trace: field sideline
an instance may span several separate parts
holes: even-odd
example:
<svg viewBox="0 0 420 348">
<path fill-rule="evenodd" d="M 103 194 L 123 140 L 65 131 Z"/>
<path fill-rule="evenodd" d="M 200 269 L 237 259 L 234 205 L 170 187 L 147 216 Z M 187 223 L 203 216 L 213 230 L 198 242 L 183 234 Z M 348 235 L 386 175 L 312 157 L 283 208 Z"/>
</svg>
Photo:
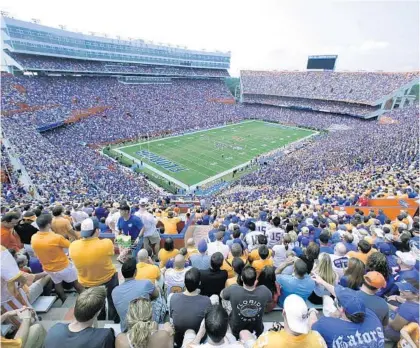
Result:
<svg viewBox="0 0 420 348">
<path fill-rule="evenodd" d="M 115 151 L 136 162 L 145 166 L 159 175 L 183 188 L 187 189 L 192 186 L 205 184 L 212 181 L 246 165 L 256 157 L 315 134 L 317 132 L 309 130 L 285 126 L 261 121 L 244 121 L 244 122 L 206 130 L 189 133 L 182 135 L 152 140 L 148 142 L 141 142 L 137 144 L 114 148 Z"/>
</svg>

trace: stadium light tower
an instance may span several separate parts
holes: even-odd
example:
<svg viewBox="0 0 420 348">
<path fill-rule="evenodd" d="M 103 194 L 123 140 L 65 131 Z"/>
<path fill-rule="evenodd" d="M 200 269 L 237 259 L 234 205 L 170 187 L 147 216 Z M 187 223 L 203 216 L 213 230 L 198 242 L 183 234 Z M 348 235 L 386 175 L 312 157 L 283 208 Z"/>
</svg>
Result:
<svg viewBox="0 0 420 348">
<path fill-rule="evenodd" d="M 59 26 L 60 29 L 65 30 L 66 28 L 66 26 L 61 24 Z"/>
</svg>

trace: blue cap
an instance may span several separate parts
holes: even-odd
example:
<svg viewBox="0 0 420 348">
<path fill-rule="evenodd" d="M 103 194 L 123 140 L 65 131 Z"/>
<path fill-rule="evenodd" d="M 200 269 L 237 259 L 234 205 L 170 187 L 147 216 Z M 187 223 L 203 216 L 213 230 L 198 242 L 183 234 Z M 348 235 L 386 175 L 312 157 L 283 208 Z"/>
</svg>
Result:
<svg viewBox="0 0 420 348">
<path fill-rule="evenodd" d="M 384 254 L 386 255 L 390 255 L 391 253 L 391 248 L 389 244 L 387 243 L 381 243 L 379 246 L 379 251 Z"/>
<path fill-rule="evenodd" d="M 235 224 L 239 222 L 239 218 L 237 216 L 233 216 L 231 220 L 231 222 Z"/>
<path fill-rule="evenodd" d="M 358 296 L 357 292 L 351 289 L 338 285 L 335 288 L 335 293 L 341 307 L 343 307 L 346 313 L 353 315 L 360 313 L 365 313 L 365 306 L 363 302 L 359 296 Z"/>
<path fill-rule="evenodd" d="M 199 242 L 197 247 L 199 252 L 202 253 L 206 252 L 207 250 L 207 244 L 205 240 L 206 239 L 201 239 Z"/>
<path fill-rule="evenodd" d="M 409 291 L 415 294 L 418 294 L 419 292 L 418 286 L 417 288 L 410 282 L 405 281 L 407 280 L 403 280 L 400 282 L 396 282 L 395 284 L 401 292 L 402 291 Z"/>
<path fill-rule="evenodd" d="M 260 220 L 262 221 L 266 221 L 267 217 L 267 213 L 264 211 L 262 211 L 259 215 Z"/>
<path fill-rule="evenodd" d="M 341 236 L 339 232 L 336 232 L 332 234 L 332 243 L 337 243 L 341 241 Z"/>
<path fill-rule="evenodd" d="M 310 242 L 309 238 L 305 237 L 303 237 L 301 241 L 301 243 L 303 247 L 307 247 L 308 246 Z"/>
</svg>

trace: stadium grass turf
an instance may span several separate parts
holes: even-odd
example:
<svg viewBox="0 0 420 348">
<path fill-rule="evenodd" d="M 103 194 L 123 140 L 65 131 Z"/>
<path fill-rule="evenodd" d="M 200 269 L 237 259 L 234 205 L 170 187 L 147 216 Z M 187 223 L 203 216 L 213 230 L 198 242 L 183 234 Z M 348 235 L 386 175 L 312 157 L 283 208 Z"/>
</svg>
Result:
<svg viewBox="0 0 420 348">
<path fill-rule="evenodd" d="M 118 150 L 154 167 L 160 171 L 190 186 L 247 162 L 259 155 L 264 154 L 315 133 L 309 130 L 288 127 L 262 121 L 246 121 L 244 122 L 181 136 L 164 138 L 154 141 L 140 143 L 133 145 L 116 148 Z M 146 158 L 135 153 L 142 150 L 146 150 L 187 169 L 179 172 L 172 172 L 157 164 L 153 163 Z"/>
</svg>

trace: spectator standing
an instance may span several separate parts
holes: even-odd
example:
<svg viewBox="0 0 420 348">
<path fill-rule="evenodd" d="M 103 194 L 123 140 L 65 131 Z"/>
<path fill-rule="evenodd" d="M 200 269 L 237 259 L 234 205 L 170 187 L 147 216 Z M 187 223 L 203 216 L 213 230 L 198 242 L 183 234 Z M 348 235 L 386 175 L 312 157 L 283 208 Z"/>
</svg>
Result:
<svg viewBox="0 0 420 348">
<path fill-rule="evenodd" d="M 112 257 L 114 254 L 114 245 L 110 239 L 99 239 L 98 237 L 100 232 L 98 218 L 89 218 L 84 220 L 81 224 L 80 240 L 74 241 L 69 248 L 69 254 L 77 270 L 79 283 L 86 288 L 96 287 L 101 285 L 105 286 L 107 292 L 108 310 L 108 320 L 112 320 L 116 323 L 119 323 L 118 315 L 113 302 L 112 295 L 112 291 L 119 283 L 117 271 L 112 261 Z M 99 320 L 106 320 L 106 312 L 105 305 L 98 317 Z"/>
<path fill-rule="evenodd" d="M 19 224 L 15 226 L 15 230 L 24 246 L 25 250 L 29 253 L 30 257 L 34 255 L 31 245 L 31 239 L 34 234 L 38 232 L 38 228 L 36 226 L 36 214 L 32 211 L 26 211 L 23 215 L 23 219 Z"/>
<path fill-rule="evenodd" d="M 323 253 L 334 254 L 334 250 L 329 243 L 330 236 L 328 232 L 322 232 L 319 237 L 320 245 L 320 253 Z"/>
<path fill-rule="evenodd" d="M 149 300 L 155 300 L 159 295 L 158 290 L 153 283 L 148 280 L 135 280 L 137 270 L 136 267 L 136 260 L 130 256 L 122 265 L 121 272 L 124 278 L 124 282 L 113 289 L 112 294 L 113 302 L 120 318 L 121 331 L 125 331 L 127 327 L 126 322 L 126 316 L 131 301 L 140 298 L 145 298 Z"/>
<path fill-rule="evenodd" d="M 52 211 L 53 217 L 52 223 L 51 226 L 51 230 L 56 233 L 71 241 L 79 239 L 78 238 L 78 237 L 72 226 L 70 222 L 67 218 L 64 217 L 64 208 L 61 206 L 55 206 Z"/>
<path fill-rule="evenodd" d="M 140 205 L 139 210 L 134 214 L 139 217 L 140 217 L 144 225 L 145 230 L 144 231 L 144 243 L 145 247 L 149 245 L 156 257 L 157 257 L 159 251 L 160 245 L 160 234 L 156 227 L 157 220 L 152 214 L 147 211 L 147 199 L 140 199 Z"/>
<path fill-rule="evenodd" d="M 264 267 L 269 266 L 273 266 L 273 261 L 272 257 L 269 257 L 270 251 L 266 245 L 262 245 L 258 248 L 258 252 L 260 259 L 252 262 L 252 265 L 255 269 L 257 273 L 257 277 L 260 274 Z"/>
<path fill-rule="evenodd" d="M 169 211 L 168 214 L 168 216 L 161 219 L 162 222 L 164 226 L 165 234 L 174 234 L 174 235 L 178 234 L 178 230 L 177 226 L 180 221 L 181 221 L 179 217 L 174 217 L 174 213 L 173 211 Z"/>
<path fill-rule="evenodd" d="M 291 294 L 285 299 L 283 312 L 284 322 L 284 328 L 280 326 L 275 327 L 274 329 L 264 333 L 255 340 L 250 333 L 245 331 L 241 333 L 241 340 L 249 346 L 254 342 L 254 347 L 263 348 L 301 348 L 305 347 L 316 348 L 326 348 L 326 343 L 319 333 L 310 329 L 309 316 L 308 308 L 304 300 L 297 295 Z"/>
<path fill-rule="evenodd" d="M 75 288 L 79 294 L 84 290 L 83 286 L 78 282 L 77 270 L 69 260 L 65 252 L 70 246 L 70 242 L 62 236 L 51 231 L 52 217 L 50 214 L 41 214 L 36 221 L 39 228 L 39 232 L 32 236 L 31 245 L 35 254 L 42 264 L 44 271 L 48 273 L 55 285 L 55 289 L 59 298 L 64 302 L 66 299 L 62 282 L 71 283 Z"/>
<path fill-rule="evenodd" d="M 95 210 L 95 216 L 99 221 L 103 218 L 105 218 L 106 219 L 109 213 L 107 209 L 103 207 L 103 202 L 99 202 L 98 205 Z"/>
<path fill-rule="evenodd" d="M 197 246 L 199 253 L 197 254 L 192 254 L 190 257 L 191 266 L 196 268 L 200 270 L 205 270 L 209 269 L 210 265 L 210 257 L 207 253 L 207 244 L 204 238 L 200 240 Z"/>
<path fill-rule="evenodd" d="M 127 203 L 122 203 L 119 208 L 121 216 L 118 220 L 117 225 L 119 232 L 127 236 L 131 236 L 132 248 L 132 256 L 136 259 L 138 251 L 142 248 L 143 244 L 143 238 L 145 229 L 142 221 L 139 217 L 134 215 L 130 213 L 130 208 Z"/>
<path fill-rule="evenodd" d="M 20 213 L 14 212 L 9 212 L 2 216 L 1 221 L 1 245 L 8 249 L 12 249 L 16 251 L 19 251 L 21 247 L 21 243 L 20 239 L 18 235 L 14 230 L 15 226 L 17 226 L 19 222 L 20 218 Z"/>
<path fill-rule="evenodd" d="M 281 219 L 278 216 L 274 217 L 272 221 L 273 227 L 269 228 L 266 233 L 267 233 L 268 239 L 270 241 L 268 246 L 270 247 L 268 248 L 272 248 L 278 243 L 280 243 L 284 236 L 285 231 L 280 227 Z"/>
<path fill-rule="evenodd" d="M 61 323 L 55 324 L 48 332 L 45 342 L 45 348 L 54 348 L 58 347 L 67 348 L 81 347 L 98 348 L 113 348 L 115 345 L 115 338 L 113 329 L 99 328 L 95 328 L 94 323 L 98 315 L 104 306 L 107 295 L 105 287 L 94 287 L 84 291 L 76 300 L 74 311 L 75 320 L 69 324 Z"/>
<path fill-rule="evenodd" d="M 215 295 L 219 296 L 221 291 L 224 289 L 226 281 L 228 278 L 228 274 L 226 270 L 221 270 L 222 265 L 224 260 L 223 256 L 220 252 L 216 252 L 211 256 L 210 267 L 209 269 L 200 271 L 201 275 L 201 282 L 200 287 L 202 295 L 210 297 L 210 296 Z"/>
<path fill-rule="evenodd" d="M 265 266 L 260 273 L 257 280 L 257 285 L 260 286 L 264 285 L 271 291 L 272 295 L 272 299 L 267 305 L 265 309 L 265 313 L 271 312 L 277 305 L 280 294 L 280 287 L 276 280 L 275 268 L 271 266 Z"/>
<path fill-rule="evenodd" d="M 189 329 L 198 332 L 206 310 L 211 304 L 209 297 L 200 295 L 199 287 L 201 278 L 200 271 L 196 268 L 190 268 L 185 274 L 184 285 L 185 283 L 185 291 L 181 293 L 176 293 L 171 296 L 169 305 L 171 318 L 175 329 L 175 342 L 179 347 L 182 343 L 185 332 Z"/>
<path fill-rule="evenodd" d="M 272 295 L 269 289 L 264 286 L 256 286 L 257 275 L 255 269 L 252 267 L 245 267 L 242 272 L 241 277 L 244 286 L 233 285 L 223 290 L 221 294 L 222 299 L 230 301 L 232 310 L 229 322 L 233 334 L 238 340 L 240 331 L 247 330 L 260 336 L 264 329 L 262 319 L 264 311 L 268 302 L 272 301 Z"/>
</svg>

